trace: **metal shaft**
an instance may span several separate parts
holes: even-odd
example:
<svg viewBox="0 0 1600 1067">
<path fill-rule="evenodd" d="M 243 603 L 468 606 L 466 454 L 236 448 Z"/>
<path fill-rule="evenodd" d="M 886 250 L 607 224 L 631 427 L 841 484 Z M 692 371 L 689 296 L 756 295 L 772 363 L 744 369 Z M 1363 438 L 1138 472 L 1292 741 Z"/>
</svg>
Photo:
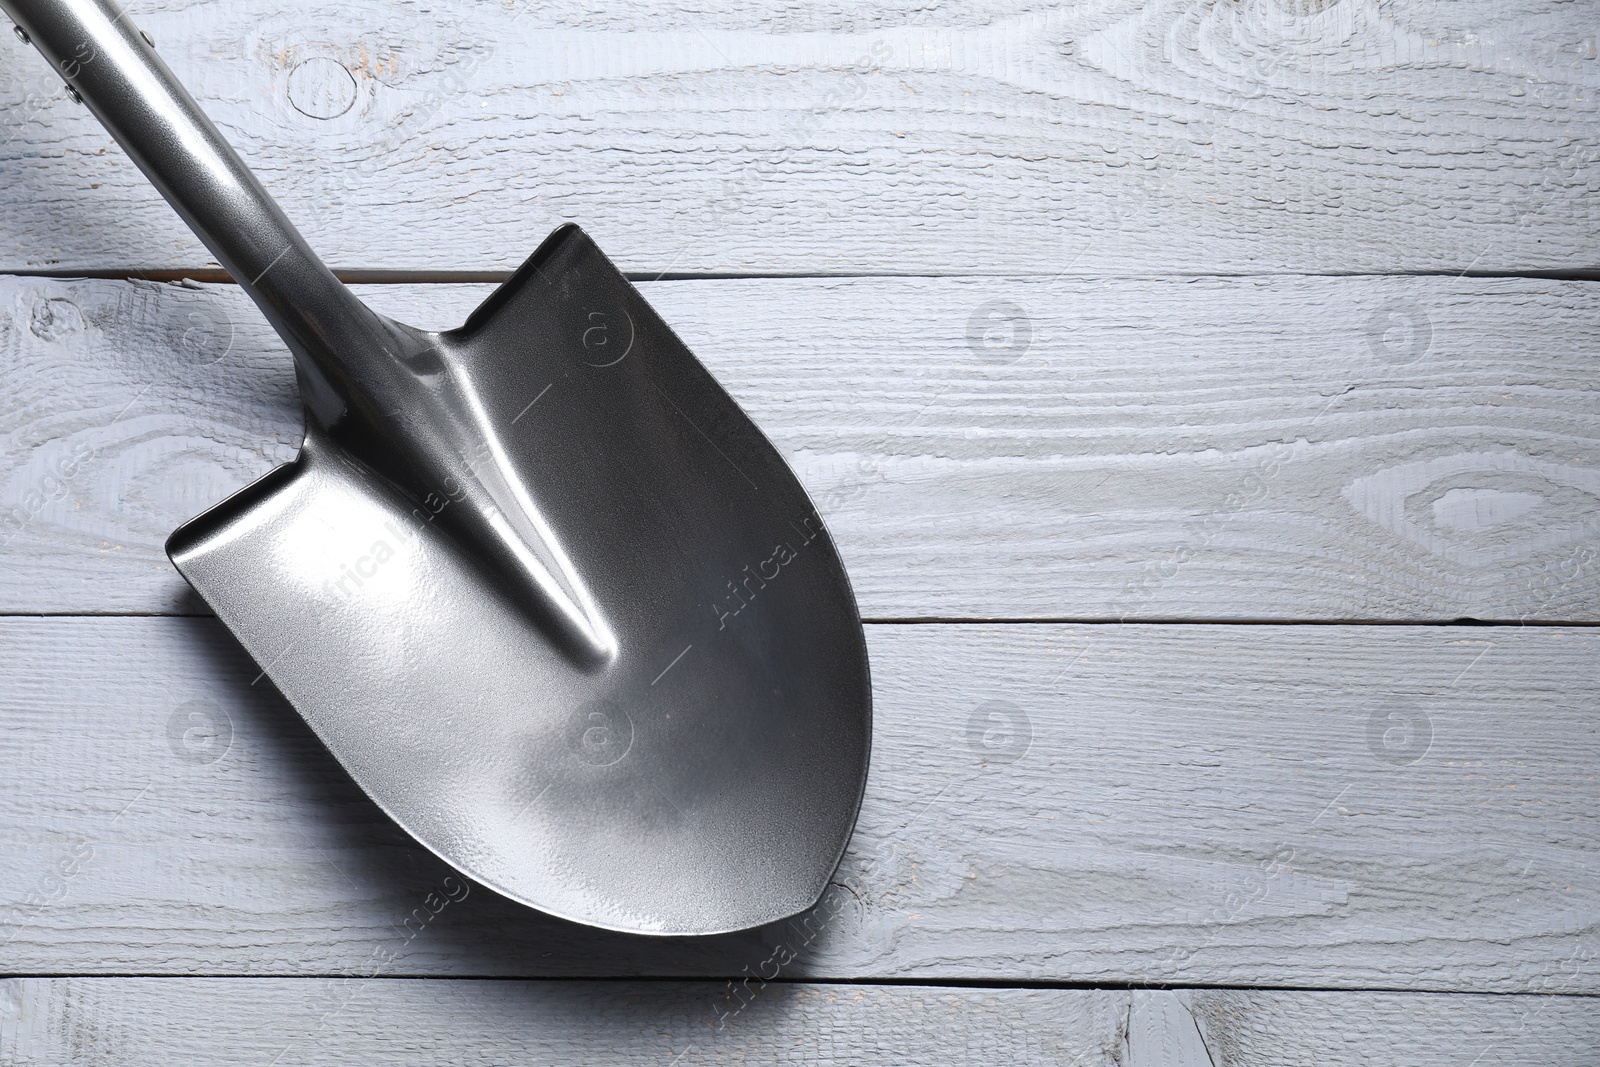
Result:
<svg viewBox="0 0 1600 1067">
<path fill-rule="evenodd" d="M 205 245 L 257 304 L 297 358 L 308 405 L 326 423 L 336 420 L 350 391 L 347 370 L 331 353 L 383 351 L 393 339 L 392 325 L 369 310 L 331 273 L 169 70 L 150 43 L 115 0 L 0 0 L 2 7 L 76 95 L 90 109 Z"/>
</svg>

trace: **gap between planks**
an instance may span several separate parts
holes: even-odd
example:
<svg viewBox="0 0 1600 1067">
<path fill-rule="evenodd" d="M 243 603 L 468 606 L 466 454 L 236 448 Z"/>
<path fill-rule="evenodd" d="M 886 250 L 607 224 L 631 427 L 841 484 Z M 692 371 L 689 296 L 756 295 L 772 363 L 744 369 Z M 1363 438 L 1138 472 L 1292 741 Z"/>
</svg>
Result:
<svg viewBox="0 0 1600 1067">
<path fill-rule="evenodd" d="M 1276 627 L 1282 626 L 1479 628 L 1483 630 L 1533 628 L 1579 628 L 1600 626 L 1600 621 L 1586 620 L 1439 619 L 1393 620 L 1352 618 L 1346 619 L 1216 619 L 1173 617 L 1132 618 L 1122 619 L 1098 617 L 1017 617 L 950 616 L 946 617 L 861 618 L 863 626 L 950 626 L 971 625 L 1018 626 L 1041 625 L 1112 626 Z M 0 619 L 72 619 L 215 618 L 213 613 L 202 611 L 33 611 L 0 611 Z"/>
<path fill-rule="evenodd" d="M 1600 991 L 1579 991 L 1548 994 L 1533 994 L 1474 989 L 1418 990 L 1402 986 L 1375 984 L 1349 988 L 1309 984 L 1185 983 L 1003 979 L 963 979 L 917 976 L 811 977 L 786 975 L 770 984 L 817 989 L 901 988 L 964 991 L 1166 992 L 1173 993 L 1243 993 L 1469 997 L 1497 1000 L 1525 996 L 1547 996 L 1578 1001 L 1600 999 Z M 363 981 L 436 982 L 453 981 L 495 983 L 540 982 L 581 982 L 587 984 L 634 984 L 665 987 L 738 982 L 751 978 L 748 973 L 677 975 L 590 975 L 568 978 L 544 978 L 505 974 L 449 974 L 397 971 L 358 979 Z M 0 980 L 140 980 L 162 982 L 196 980 L 212 982 L 291 981 L 346 981 L 358 978 L 348 973 L 259 973 L 243 974 L 197 970 L 184 973 L 32 970 L 15 972 L 0 970 Z"/>
<path fill-rule="evenodd" d="M 1426 278 L 1489 280 L 1497 279 L 1600 282 L 1600 269 L 1325 271 L 1143 271 L 1120 273 L 1113 271 L 989 271 L 964 269 L 952 271 L 848 271 L 748 272 L 728 271 L 623 271 L 629 282 L 806 280 L 825 281 L 888 279 L 915 280 L 951 279 L 1084 280 L 1122 280 L 1155 277 L 1191 280 Z M 74 280 L 140 281 L 169 283 L 185 281 L 234 286 L 237 281 L 221 267 L 210 265 L 195 268 L 15 269 L 3 273 L 5 277 Z M 514 275 L 512 270 L 420 270 L 355 268 L 329 268 L 336 278 L 348 285 L 502 284 Z"/>
</svg>

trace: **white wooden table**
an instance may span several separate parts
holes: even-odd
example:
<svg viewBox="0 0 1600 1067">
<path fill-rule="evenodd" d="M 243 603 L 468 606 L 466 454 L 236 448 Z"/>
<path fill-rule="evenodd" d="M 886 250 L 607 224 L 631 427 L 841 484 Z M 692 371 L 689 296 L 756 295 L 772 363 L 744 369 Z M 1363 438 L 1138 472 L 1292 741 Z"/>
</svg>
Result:
<svg viewBox="0 0 1600 1067">
<path fill-rule="evenodd" d="M 171 528 L 294 454 L 301 425 L 288 354 L 99 127 L 21 45 L 0 44 L 0 345 L 0 975 L 0 1064 L 855 1063 L 1592 1065 L 1600 1053 L 1600 331 L 1599 3 L 1550 0 L 1100 0 L 1075 4 L 632 0 L 303 0 L 139 0 L 136 18 L 321 252 L 375 303 L 423 327 L 452 325 L 560 221 L 581 220 L 788 455 L 839 539 L 867 620 L 877 700 L 873 768 L 856 840 L 820 909 L 788 925 L 708 940 L 635 940 L 557 923 L 458 880 L 368 803 L 183 584 L 160 550 Z"/>
</svg>

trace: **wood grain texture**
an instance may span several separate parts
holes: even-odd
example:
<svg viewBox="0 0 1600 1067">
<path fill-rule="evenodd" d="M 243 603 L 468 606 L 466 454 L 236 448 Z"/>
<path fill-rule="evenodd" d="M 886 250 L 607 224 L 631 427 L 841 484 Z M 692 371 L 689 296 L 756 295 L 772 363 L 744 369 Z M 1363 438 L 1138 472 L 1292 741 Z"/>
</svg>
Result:
<svg viewBox="0 0 1600 1067">
<path fill-rule="evenodd" d="M 1501 1067 L 1587 1067 L 1600 1040 L 1600 1017 L 1591 1000 L 1566 997 L 1492 997 L 1434 994 L 1104 990 L 981 990 L 899 986 L 768 985 L 740 1015 L 718 1026 L 727 988 L 695 982 L 378 981 L 303 979 L 28 978 L 0 980 L 0 1057 L 15 1067 L 122 1065 L 132 1063 L 203 1063 L 217 1067 L 283 1062 L 308 1065 L 566 1063 L 607 1064 L 884 1063 L 939 1067 L 1052 1064 L 1074 1067 L 1274 1067 L 1285 1064 L 1353 1067 L 1403 1062 L 1414 1067 L 1460 1067 L 1480 1058 Z"/>
<path fill-rule="evenodd" d="M 839 541 L 867 618 L 1002 618 L 1419 620 L 1473 618 L 1593 621 L 1600 617 L 1600 411 L 1589 352 L 1600 321 L 1600 295 L 1586 283 L 1432 278 L 1223 280 L 786 279 L 659 282 L 643 290 L 791 460 Z M 0 338 L 7 390 L 0 403 L 0 555 L 7 569 L 0 610 L 15 612 L 202 611 L 160 549 L 170 530 L 291 456 L 301 425 L 288 356 L 234 287 L 0 278 Z M 430 328 L 460 322 L 488 286 L 391 285 L 364 289 L 382 308 Z"/>
<path fill-rule="evenodd" d="M 0 983 L 0 1056 L 12 1067 L 44 1067 L 49 1064 L 203 1063 L 216 1067 L 270 1064 L 585 1064 L 732 1064 L 899 1063 L 932 1067 L 968 1063 L 1119 1065 L 1127 996 L 1115 992 L 981 991 L 904 987 L 771 985 L 732 1023 L 716 1028 L 727 988 L 709 983 L 290 980 L 23 980 Z M 1564 1032 L 1549 1047 L 1560 1048 L 1572 1035 Z M 1572 1026 L 1560 1011 L 1561 1031 Z"/>
<path fill-rule="evenodd" d="M 1600 1015 L 1593 1001 L 1554 997 L 1487 997 L 1399 994 L 1195 990 L 1170 993 L 1134 993 L 1133 1012 L 1139 1012 L 1141 997 L 1150 999 L 1146 1014 L 1170 1020 L 1167 1032 L 1181 1038 L 1184 1020 L 1178 1011 L 1187 1013 L 1204 1040 L 1205 1059 L 1149 1059 L 1173 1067 L 1225 1067 L 1255 1065 L 1405 1064 L 1420 1067 L 1464 1067 L 1474 1063 L 1504 1065 L 1591 1065 L 1600 1042 Z"/>
<path fill-rule="evenodd" d="M 701 939 L 635 939 L 564 924 L 452 880 L 451 872 L 389 823 L 341 771 L 212 619 L 12 619 L 0 621 L 0 813 L 8 858 L 0 873 L 2 959 L 10 973 L 469 976 L 631 976 L 1089 982 L 1569 993 L 1600 991 L 1600 773 L 1600 630 L 1549 628 L 955 625 L 868 627 L 875 683 L 874 759 L 858 831 L 834 886 L 809 916 L 743 934 Z"/>
<path fill-rule="evenodd" d="M 0 278 L 0 837 L 0 975 L 0 1030 L 0 1063 L 1052 1063 L 1082 1066 L 1593 1064 L 1600 1027 L 1600 628 L 1138 624 L 1139 620 L 1600 621 L 1600 418 L 1591 360 L 1600 306 L 1593 284 L 1455 275 L 1600 269 L 1594 6 L 1557 0 L 1149 0 L 742 3 L 138 0 L 133 15 L 333 266 L 390 278 L 509 271 L 559 222 L 579 220 L 635 275 L 761 274 L 644 284 L 643 290 L 792 461 L 839 540 L 867 618 L 947 622 L 869 625 L 876 703 L 873 769 L 856 838 L 815 910 L 757 931 L 708 939 L 634 939 L 551 920 L 463 880 L 401 832 L 357 789 L 212 619 L 184 587 L 159 548 L 170 529 L 294 454 L 301 418 L 283 349 L 232 286 Z M 0 54 L 0 272 L 194 272 L 211 258 L 39 59 L 5 35 Z M 363 290 L 384 309 L 431 328 L 459 323 L 487 286 L 396 284 Z M 978 624 L 981 619 L 1134 620 L 1132 625 Z M 135 613 L 135 618 L 36 618 L 27 613 Z"/>
<path fill-rule="evenodd" d="M 1592 17 L 1560 0 L 1248 0 L 1242 3 L 1129 0 L 805 4 L 790 0 L 705 5 L 679 0 L 483 4 L 146 0 L 134 12 L 169 62 L 332 264 L 348 268 L 475 271 L 513 268 L 556 223 L 582 220 L 626 269 L 643 272 L 1212 274 L 1567 269 L 1597 266 L 1594 95 L 1600 88 Z M 9 38 L 0 80 L 1 265 L 5 270 L 199 267 L 210 258 L 44 65 Z"/>
</svg>

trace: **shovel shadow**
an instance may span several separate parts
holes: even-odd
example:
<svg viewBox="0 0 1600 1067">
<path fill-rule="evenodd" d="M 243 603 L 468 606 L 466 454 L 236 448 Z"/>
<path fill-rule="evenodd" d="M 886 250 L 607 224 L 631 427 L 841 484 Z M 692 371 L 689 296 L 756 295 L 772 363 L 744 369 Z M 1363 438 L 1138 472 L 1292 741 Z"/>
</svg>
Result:
<svg viewBox="0 0 1600 1067">
<path fill-rule="evenodd" d="M 774 1044 L 814 1041 L 817 1025 L 812 1016 L 818 990 L 796 985 L 773 985 L 743 1004 L 727 991 L 726 983 L 670 981 L 577 981 L 491 981 L 456 983 L 432 991 L 435 1001 L 492 1048 L 522 1051 L 528 1059 L 583 1062 L 616 1058 L 630 1062 L 667 1064 L 737 1061 L 761 1062 L 769 1058 Z"/>
<path fill-rule="evenodd" d="M 802 917 L 736 933 L 696 937 L 652 937 L 601 930 L 549 916 L 470 881 L 409 836 L 363 792 L 226 629 L 213 619 L 196 620 L 184 632 L 193 653 L 206 663 L 203 675 L 216 681 L 233 723 L 233 743 L 228 758 L 248 781 L 232 783 L 231 793 L 264 800 L 261 808 L 280 825 L 263 828 L 263 840 L 302 854 L 277 895 L 257 883 L 248 900 L 283 900 L 281 917 L 252 916 L 252 924 L 277 925 L 292 943 L 297 933 L 304 946 L 278 950 L 310 972 L 360 976 L 521 977 L 673 977 L 739 980 L 759 975 Z M 240 960 L 240 971 L 260 973 L 272 960 Z M 263 863 L 247 874 L 255 880 L 274 865 Z M 215 959 L 223 949 L 209 945 L 201 953 Z M 216 872 L 221 879 L 247 877 L 241 872 Z M 325 945 L 348 946 L 332 958 Z"/>
</svg>

